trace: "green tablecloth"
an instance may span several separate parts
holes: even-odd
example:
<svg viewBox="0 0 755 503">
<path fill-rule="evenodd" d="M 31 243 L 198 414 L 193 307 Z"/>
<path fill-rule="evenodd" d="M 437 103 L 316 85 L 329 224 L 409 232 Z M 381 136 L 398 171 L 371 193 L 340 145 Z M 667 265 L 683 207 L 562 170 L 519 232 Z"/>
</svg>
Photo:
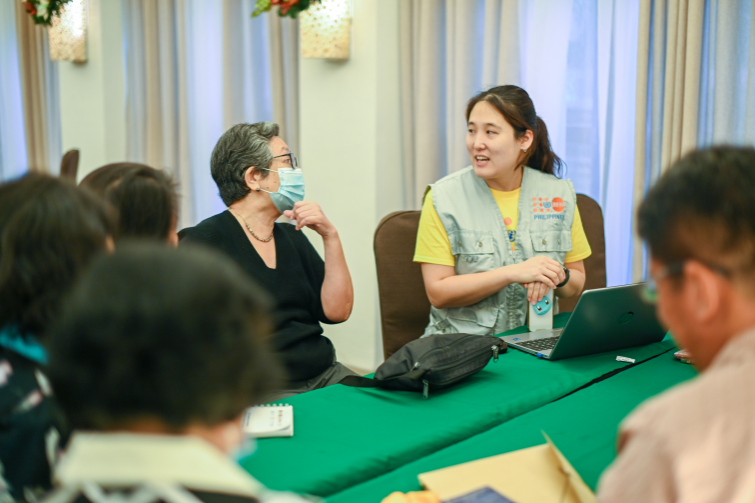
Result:
<svg viewBox="0 0 755 503">
<path fill-rule="evenodd" d="M 606 374 L 630 365 L 616 360 L 617 352 L 551 362 L 514 350 L 509 350 L 497 363 L 492 362 L 479 373 L 449 389 L 431 392 L 430 400 L 423 400 L 420 393 L 351 388 L 337 385 L 294 397 L 287 401 L 294 406 L 295 436 L 290 438 L 259 439 L 257 453 L 241 462 L 242 466 L 263 483 L 273 489 L 328 496 L 384 474 L 439 450 L 462 441 L 555 400 Z M 672 342 L 665 342 L 624 350 L 619 354 L 642 361 L 669 350 Z M 563 326 L 568 316 L 558 315 L 554 320 L 554 326 Z"/>
<path fill-rule="evenodd" d="M 393 491 L 410 491 L 421 490 L 417 477 L 420 473 L 545 443 L 541 431 L 546 432 L 583 478 L 588 485 L 594 489 L 602 472 L 614 458 L 617 428 L 621 420 L 645 399 L 696 375 L 693 367 L 675 361 L 669 352 L 571 395 L 516 418 L 495 428 L 406 465 L 396 470 L 327 498 L 328 503 L 357 503 L 378 502 Z"/>
</svg>

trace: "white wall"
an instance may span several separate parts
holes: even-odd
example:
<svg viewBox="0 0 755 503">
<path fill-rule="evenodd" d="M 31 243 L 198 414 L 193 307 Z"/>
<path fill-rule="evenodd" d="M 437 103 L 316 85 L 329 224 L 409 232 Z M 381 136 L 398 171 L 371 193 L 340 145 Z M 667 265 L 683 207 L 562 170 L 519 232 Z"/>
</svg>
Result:
<svg viewBox="0 0 755 503">
<path fill-rule="evenodd" d="M 63 152 L 73 148 L 80 149 L 79 179 L 103 164 L 125 160 L 126 152 L 124 77 L 123 71 L 122 0 L 88 0 L 87 27 L 87 62 L 83 64 L 68 62 L 59 62 L 59 82 L 61 117 L 61 128 Z"/>
<path fill-rule="evenodd" d="M 386 214 L 403 208 L 399 94 L 399 29 L 398 0 L 354 0 L 350 60 L 343 62 L 300 58 L 300 158 L 306 181 L 307 199 L 319 202 L 327 215 L 339 230 L 355 289 L 354 313 L 346 323 L 325 327 L 325 333 L 335 344 L 340 362 L 365 370 L 373 370 L 382 360 L 382 347 L 373 243 L 373 234 L 378 223 Z M 322 240 L 315 233 L 308 233 L 311 241 L 321 250 Z"/>
<path fill-rule="evenodd" d="M 374 231 L 381 218 L 393 211 L 404 209 L 399 102 L 399 0 L 354 0 L 350 59 L 344 62 L 310 59 L 300 59 L 300 159 L 307 183 L 307 199 L 319 202 L 339 230 L 355 287 L 355 305 L 351 319 L 340 325 L 325 327 L 326 335 L 332 339 L 342 362 L 364 370 L 372 370 L 383 360 L 373 242 Z M 126 160 L 125 108 L 122 33 L 122 0 L 88 0 L 88 60 L 87 64 L 59 63 L 63 149 L 80 148 L 79 179 L 102 164 Z M 307 233 L 313 243 L 321 252 L 323 242 L 315 233 Z"/>
</svg>

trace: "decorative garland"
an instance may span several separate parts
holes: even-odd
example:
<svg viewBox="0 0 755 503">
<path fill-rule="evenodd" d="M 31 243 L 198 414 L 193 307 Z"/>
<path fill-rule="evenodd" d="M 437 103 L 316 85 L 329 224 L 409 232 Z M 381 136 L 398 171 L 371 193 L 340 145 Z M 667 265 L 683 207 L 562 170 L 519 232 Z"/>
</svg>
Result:
<svg viewBox="0 0 755 503">
<path fill-rule="evenodd" d="M 299 13 L 306 10 L 314 3 L 320 3 L 322 0 L 257 0 L 254 11 L 252 15 L 253 18 L 258 16 L 264 12 L 268 12 L 275 6 L 279 6 L 278 15 L 282 17 L 288 16 L 295 19 Z"/>
<path fill-rule="evenodd" d="M 27 0 L 22 2 L 27 11 L 31 16 L 35 24 L 50 26 L 53 17 L 59 14 L 62 6 L 72 0 Z"/>
</svg>

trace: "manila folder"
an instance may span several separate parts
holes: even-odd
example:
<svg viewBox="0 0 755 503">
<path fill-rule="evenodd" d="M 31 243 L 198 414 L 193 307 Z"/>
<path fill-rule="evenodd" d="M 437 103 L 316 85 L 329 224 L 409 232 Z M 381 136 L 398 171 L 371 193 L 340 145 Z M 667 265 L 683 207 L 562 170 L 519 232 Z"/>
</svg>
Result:
<svg viewBox="0 0 755 503">
<path fill-rule="evenodd" d="M 443 502 L 485 487 L 489 487 L 517 503 L 541 503 L 547 501 L 570 503 L 595 503 L 595 496 L 566 459 L 546 435 L 546 444 L 541 445 L 425 473 L 419 475 L 419 480 L 424 487 L 437 493 Z"/>
</svg>

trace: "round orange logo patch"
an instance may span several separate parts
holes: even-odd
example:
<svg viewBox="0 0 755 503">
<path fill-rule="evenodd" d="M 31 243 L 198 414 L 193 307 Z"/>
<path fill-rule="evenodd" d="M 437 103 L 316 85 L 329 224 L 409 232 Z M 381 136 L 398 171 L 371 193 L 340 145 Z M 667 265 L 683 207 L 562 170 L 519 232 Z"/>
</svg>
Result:
<svg viewBox="0 0 755 503">
<path fill-rule="evenodd" d="M 565 205 L 564 201 L 560 198 L 557 197 L 552 200 L 552 206 L 554 211 L 556 212 L 560 212 L 564 210 L 565 209 Z"/>
</svg>

